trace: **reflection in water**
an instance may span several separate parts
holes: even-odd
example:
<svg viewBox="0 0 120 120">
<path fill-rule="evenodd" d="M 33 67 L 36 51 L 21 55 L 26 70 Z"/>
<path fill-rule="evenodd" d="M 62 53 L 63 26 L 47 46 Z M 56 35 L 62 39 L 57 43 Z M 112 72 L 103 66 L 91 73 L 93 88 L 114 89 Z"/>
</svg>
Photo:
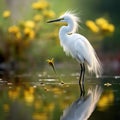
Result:
<svg viewBox="0 0 120 120">
<path fill-rule="evenodd" d="M 96 86 L 94 89 L 89 89 L 87 95 L 86 95 L 83 97 L 79 98 L 74 102 L 66 109 L 64 110 L 63 114 L 60 119 L 61 120 L 87 120 L 90 116 L 94 110 L 99 99 L 102 93 L 102 91 L 101 87 Z"/>
<path fill-rule="evenodd" d="M 115 98 L 113 91 L 114 90 L 106 90 L 102 95 L 100 100 L 99 101 L 97 105 L 99 110 L 100 111 L 104 111 L 108 109 L 113 103 Z"/>
</svg>

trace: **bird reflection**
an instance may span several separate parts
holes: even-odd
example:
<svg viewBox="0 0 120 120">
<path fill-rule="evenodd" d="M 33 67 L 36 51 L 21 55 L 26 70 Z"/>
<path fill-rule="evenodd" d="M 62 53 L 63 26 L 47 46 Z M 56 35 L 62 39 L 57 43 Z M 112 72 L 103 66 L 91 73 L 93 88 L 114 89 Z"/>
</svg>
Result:
<svg viewBox="0 0 120 120">
<path fill-rule="evenodd" d="M 97 86 L 93 89 L 89 89 L 87 95 L 83 96 L 79 98 L 74 102 L 67 108 L 64 110 L 63 114 L 60 119 L 61 120 L 87 120 L 90 116 L 94 110 L 98 101 L 99 101 L 99 99 L 102 93 L 102 88 L 98 86 Z"/>
</svg>

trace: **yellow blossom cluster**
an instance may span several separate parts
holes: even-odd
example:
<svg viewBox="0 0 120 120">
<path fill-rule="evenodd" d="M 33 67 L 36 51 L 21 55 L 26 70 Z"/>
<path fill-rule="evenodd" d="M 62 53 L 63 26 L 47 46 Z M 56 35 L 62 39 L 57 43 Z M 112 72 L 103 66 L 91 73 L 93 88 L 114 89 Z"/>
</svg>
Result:
<svg viewBox="0 0 120 120">
<path fill-rule="evenodd" d="M 14 25 L 9 27 L 8 29 L 8 33 L 11 33 L 9 34 L 14 35 L 17 40 L 20 39 L 24 39 L 22 38 L 33 40 L 35 37 L 35 32 L 34 28 L 36 27 L 34 21 L 30 20 L 23 22 L 23 24 L 22 28 L 18 25 Z"/>
<path fill-rule="evenodd" d="M 8 90 L 8 96 L 11 100 L 15 100 L 20 98 L 21 94 L 22 91 L 23 93 L 23 98 L 24 100 L 28 105 L 33 103 L 34 99 L 35 95 L 34 97 L 35 88 L 30 86 L 30 87 L 23 89 L 22 88 L 18 86 L 19 87 L 16 87 L 12 89 Z"/>
<path fill-rule="evenodd" d="M 10 27 L 9 26 L 8 30 L 10 33 L 14 33 L 15 34 L 19 32 L 19 30 L 20 30 L 18 26 L 14 25 Z"/>
<path fill-rule="evenodd" d="M 49 3 L 45 0 L 38 0 L 38 1 L 33 3 L 32 6 L 32 8 L 37 10 L 41 10 L 45 9 L 49 7 Z"/>
<path fill-rule="evenodd" d="M 10 17 L 11 13 L 9 10 L 5 10 L 3 13 L 3 18 L 7 18 Z"/>
<path fill-rule="evenodd" d="M 55 17 L 55 12 L 51 9 L 50 4 L 48 0 L 35 0 L 31 5 L 31 13 L 29 18 L 25 18 L 20 20 L 15 20 L 11 25 L 11 20 L 14 20 L 10 18 L 14 16 L 11 16 L 11 11 L 7 10 L 3 11 L 2 16 L 2 20 L 5 20 L 6 23 L 3 26 L 4 32 L 3 32 L 5 37 L 3 38 L 5 39 L 3 43 L 2 41 L 3 44 L 7 44 L 8 41 L 9 43 L 9 48 L 12 48 L 13 50 L 18 52 L 10 52 L 10 57 L 12 56 L 17 57 L 14 59 L 18 58 L 28 56 L 24 55 L 28 53 L 23 51 L 26 50 L 30 47 L 30 44 L 35 40 L 37 41 L 39 39 L 43 40 L 44 39 L 48 39 L 49 37 L 49 33 L 51 32 L 48 32 L 49 27 L 45 27 L 45 26 L 44 22 L 51 18 Z M 12 54 L 15 53 L 16 55 Z"/>
<path fill-rule="evenodd" d="M 40 20 L 42 20 L 44 18 L 51 18 L 55 17 L 55 12 L 50 9 L 50 4 L 45 0 L 38 0 L 38 1 L 33 3 L 32 6 L 33 9 L 36 10 L 40 10 L 41 14 L 42 15 L 36 14 L 33 19 L 37 22 Z"/>
<path fill-rule="evenodd" d="M 91 31 L 95 33 L 99 33 L 106 34 L 113 33 L 115 29 L 114 25 L 110 23 L 105 19 L 101 17 L 102 18 L 97 18 L 95 21 L 89 20 L 86 21 L 86 25 Z"/>
<path fill-rule="evenodd" d="M 8 91 L 8 95 L 11 100 L 14 100 L 18 98 L 20 94 L 20 87 L 15 87 L 17 88 L 11 89 Z"/>
<path fill-rule="evenodd" d="M 99 32 L 99 28 L 97 26 L 92 20 L 88 20 L 87 22 L 86 20 L 86 26 L 93 32 L 98 33 Z"/>
<path fill-rule="evenodd" d="M 43 10 L 43 15 L 48 18 L 52 18 L 55 17 L 55 13 L 51 10 L 45 10 L 44 12 Z"/>
<path fill-rule="evenodd" d="M 109 23 L 106 19 L 102 18 L 97 18 L 99 19 L 96 19 L 95 23 L 97 24 L 102 31 L 114 32 L 115 29 L 114 25 Z"/>
<path fill-rule="evenodd" d="M 25 102 L 29 105 L 31 105 L 31 103 L 33 103 L 35 95 L 34 97 L 34 93 L 35 89 L 34 87 L 29 87 L 29 88 L 24 90 L 24 98 Z"/>
<path fill-rule="evenodd" d="M 35 29 L 34 31 L 35 25 L 34 21 L 30 20 L 29 20 L 25 22 L 24 23 L 24 32 L 25 36 L 32 40 L 33 38 L 34 40 L 35 34 Z"/>
<path fill-rule="evenodd" d="M 33 18 L 34 21 L 37 22 L 42 21 L 43 20 L 43 16 L 38 14 L 36 14 Z"/>
<path fill-rule="evenodd" d="M 48 1 L 46 0 L 39 0 L 36 2 L 32 3 L 32 8 L 36 10 L 42 10 L 40 11 L 35 12 L 35 14 L 32 19 L 24 21 L 22 24 L 22 28 L 21 25 L 17 24 L 18 25 L 13 25 L 8 27 L 8 33 L 13 36 L 14 36 L 15 40 L 17 39 L 18 40 L 26 39 L 33 40 L 36 36 L 37 31 L 35 30 L 39 30 L 40 25 L 41 27 L 40 23 L 40 21 L 42 25 L 43 20 L 46 18 L 50 18 L 55 17 L 55 15 L 54 10 L 53 12 L 50 8 L 50 5 Z M 11 12 L 7 10 L 3 12 L 3 16 L 4 18 L 8 18 L 11 14 Z"/>
<path fill-rule="evenodd" d="M 12 27 L 11 25 L 8 29 L 8 32 L 13 35 L 15 35 L 15 36 L 17 39 L 21 39 L 22 34 L 21 36 L 20 28 L 18 26 L 14 25 Z"/>
<path fill-rule="evenodd" d="M 48 120 L 48 117 L 46 113 L 34 113 L 33 116 L 33 120 Z"/>
<path fill-rule="evenodd" d="M 25 27 L 32 28 L 32 29 L 35 28 L 35 24 L 34 21 L 30 20 L 26 21 L 25 21 L 24 25 Z"/>
<path fill-rule="evenodd" d="M 24 31 L 25 36 L 28 36 L 28 38 L 33 39 L 35 37 L 35 33 L 34 30 L 33 30 L 29 28 L 25 28 Z"/>
<path fill-rule="evenodd" d="M 97 107 L 98 105 L 99 110 L 103 111 L 107 109 L 111 103 L 112 104 L 114 101 L 114 96 L 113 91 L 109 90 L 110 91 L 107 91 L 104 93 L 99 101 Z"/>
</svg>

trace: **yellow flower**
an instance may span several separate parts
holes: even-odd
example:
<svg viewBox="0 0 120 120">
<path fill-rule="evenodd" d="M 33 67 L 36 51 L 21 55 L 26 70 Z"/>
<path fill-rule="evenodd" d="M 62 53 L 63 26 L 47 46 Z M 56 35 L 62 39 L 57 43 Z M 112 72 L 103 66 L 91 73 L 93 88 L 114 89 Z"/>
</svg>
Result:
<svg viewBox="0 0 120 120">
<path fill-rule="evenodd" d="M 86 26 L 93 32 L 98 33 L 99 32 L 99 28 L 97 26 L 93 21 L 89 20 L 87 21 L 86 22 Z"/>
<path fill-rule="evenodd" d="M 14 25 L 8 28 L 8 32 L 11 33 L 15 34 L 19 32 L 20 30 L 18 26 Z"/>
<path fill-rule="evenodd" d="M 100 100 L 99 99 L 98 106 L 97 104 L 99 110 L 103 110 L 103 111 L 107 109 L 111 103 L 112 104 L 114 101 L 114 95 L 113 91 L 109 90 L 110 91 L 106 91 L 106 93 L 104 93 Z"/>
<path fill-rule="evenodd" d="M 34 16 L 33 20 L 36 22 L 38 22 L 42 20 L 44 18 L 40 15 L 38 14 Z"/>
<path fill-rule="evenodd" d="M 30 20 L 29 20 L 25 22 L 24 25 L 25 27 L 34 28 L 35 28 L 35 24 L 34 21 Z"/>
<path fill-rule="evenodd" d="M 102 18 L 97 18 L 99 19 L 96 19 L 95 23 L 98 25 L 101 30 L 108 32 L 114 32 L 115 27 L 114 26 L 113 24 L 109 24 L 109 23 L 106 19 Z"/>
<path fill-rule="evenodd" d="M 33 94 L 29 94 L 29 92 L 25 91 L 24 94 L 24 100 L 29 104 L 33 103 L 34 99 L 34 95 Z"/>
<path fill-rule="evenodd" d="M 56 16 L 55 15 L 54 11 L 50 10 L 45 10 L 43 13 L 44 16 L 48 18 L 52 18 Z"/>
<path fill-rule="evenodd" d="M 92 31 L 96 33 L 98 33 L 98 32 L 102 35 L 104 35 L 102 36 L 108 35 L 113 32 L 114 32 L 115 28 L 113 24 L 111 24 L 105 19 L 101 17 L 97 19 L 96 18 L 95 22 L 94 22 L 90 20 L 89 19 L 86 23 L 86 26 Z"/>
<path fill-rule="evenodd" d="M 18 26 L 14 25 L 8 28 L 8 32 L 14 35 L 17 39 L 21 39 L 22 37 L 22 33 L 21 35 L 20 28 Z"/>
<path fill-rule="evenodd" d="M 47 59 L 48 64 L 51 64 L 49 65 L 54 64 L 54 58 L 50 58 L 52 59 Z"/>
<path fill-rule="evenodd" d="M 48 7 L 49 5 L 49 3 L 47 1 L 43 0 L 36 2 L 32 4 L 32 8 L 38 10 L 44 9 Z"/>
<path fill-rule="evenodd" d="M 109 24 L 108 28 L 109 32 L 114 32 L 115 28 L 113 24 Z"/>
<path fill-rule="evenodd" d="M 108 24 L 108 21 L 106 19 L 102 18 L 99 18 L 95 20 L 95 23 L 100 27 L 101 27 Z"/>
<path fill-rule="evenodd" d="M 32 6 L 33 9 L 42 9 L 42 4 L 40 4 L 37 2 L 35 3 L 33 3 Z"/>
<path fill-rule="evenodd" d="M 108 28 L 109 24 L 108 23 L 104 23 L 101 27 L 100 25 L 100 29 L 104 31 L 108 31 Z"/>
<path fill-rule="evenodd" d="M 11 14 L 12 13 L 8 10 L 7 10 L 3 12 L 3 16 L 4 18 L 8 18 Z"/>
<path fill-rule="evenodd" d="M 16 90 L 10 90 L 8 91 L 8 95 L 10 99 L 14 100 L 18 98 L 20 93 L 20 89 L 18 88 L 14 89 Z"/>
<path fill-rule="evenodd" d="M 37 112 L 33 114 L 33 120 L 48 120 L 48 115 L 45 113 L 37 113 Z"/>
<path fill-rule="evenodd" d="M 33 103 L 35 97 L 34 96 L 34 88 L 32 87 L 27 88 L 29 89 L 24 90 L 24 99 L 26 102 L 27 103 L 30 105 Z"/>
<path fill-rule="evenodd" d="M 24 30 L 24 34 L 27 36 L 29 37 L 27 38 L 33 39 L 35 37 L 35 33 L 34 30 L 33 30 L 30 28 L 26 27 Z"/>
<path fill-rule="evenodd" d="M 54 58 L 50 59 L 45 60 L 48 62 L 48 63 L 52 68 L 55 73 L 56 73 L 55 67 L 54 64 Z"/>
</svg>

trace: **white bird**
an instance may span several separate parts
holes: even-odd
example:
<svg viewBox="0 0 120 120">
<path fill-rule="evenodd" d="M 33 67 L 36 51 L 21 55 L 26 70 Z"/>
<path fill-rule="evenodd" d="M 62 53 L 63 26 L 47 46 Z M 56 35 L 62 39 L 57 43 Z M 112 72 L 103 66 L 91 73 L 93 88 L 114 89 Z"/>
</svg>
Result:
<svg viewBox="0 0 120 120">
<path fill-rule="evenodd" d="M 69 11 L 69 12 L 67 11 L 61 16 L 57 19 L 55 20 L 51 20 L 46 23 L 57 22 L 66 22 L 67 24 L 67 26 L 63 26 L 61 27 L 59 32 L 60 44 L 63 48 L 64 52 L 68 55 L 70 55 L 77 60 L 80 64 L 81 69 L 80 74 L 79 82 L 81 94 L 81 96 L 85 94 L 84 85 L 84 80 L 85 68 L 85 64 L 87 64 L 87 67 L 90 72 L 94 72 L 97 76 L 100 76 L 102 72 L 102 69 L 100 61 L 95 51 L 87 39 L 82 35 L 75 32 L 77 31 L 79 26 L 78 24 L 80 20 L 79 19 L 75 14 Z"/>
<path fill-rule="evenodd" d="M 102 93 L 102 88 L 97 86 L 93 89 L 89 89 L 87 95 L 83 97 L 79 98 L 74 102 L 67 108 L 64 110 L 63 114 L 60 118 L 60 120 L 86 120 L 90 117 L 96 106 L 97 102 L 98 102 L 100 97 Z"/>
</svg>

